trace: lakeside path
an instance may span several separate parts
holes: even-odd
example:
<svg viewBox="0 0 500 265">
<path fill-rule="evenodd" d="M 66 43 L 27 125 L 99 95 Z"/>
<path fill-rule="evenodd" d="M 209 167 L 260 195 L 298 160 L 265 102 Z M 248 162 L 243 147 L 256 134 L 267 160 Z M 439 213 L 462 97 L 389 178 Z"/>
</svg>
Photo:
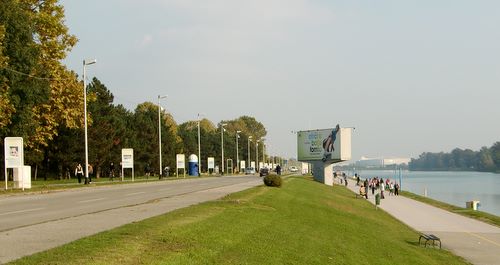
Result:
<svg viewBox="0 0 500 265">
<path fill-rule="evenodd" d="M 500 228 L 486 223 L 463 216 L 420 202 L 401 196 L 388 196 L 389 192 L 385 192 L 385 199 L 382 199 L 379 207 L 399 220 L 416 230 L 423 233 L 436 235 L 441 239 L 443 247 L 477 265 L 491 265 L 500 264 Z M 348 188 L 354 192 L 359 194 L 359 187 L 355 186 L 356 181 L 349 179 L 348 184 Z M 369 201 L 375 205 L 375 196 L 371 194 L 371 190 L 369 190 Z"/>
</svg>

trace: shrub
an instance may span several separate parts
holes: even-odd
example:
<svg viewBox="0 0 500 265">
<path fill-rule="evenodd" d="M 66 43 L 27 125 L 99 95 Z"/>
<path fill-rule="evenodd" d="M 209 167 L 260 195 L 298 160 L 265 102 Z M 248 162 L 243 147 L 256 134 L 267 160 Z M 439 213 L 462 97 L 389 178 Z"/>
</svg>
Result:
<svg viewBox="0 0 500 265">
<path fill-rule="evenodd" d="M 274 187 L 281 187 L 282 185 L 282 180 L 280 176 L 278 175 L 266 175 L 263 180 L 265 185 L 267 186 Z"/>
</svg>

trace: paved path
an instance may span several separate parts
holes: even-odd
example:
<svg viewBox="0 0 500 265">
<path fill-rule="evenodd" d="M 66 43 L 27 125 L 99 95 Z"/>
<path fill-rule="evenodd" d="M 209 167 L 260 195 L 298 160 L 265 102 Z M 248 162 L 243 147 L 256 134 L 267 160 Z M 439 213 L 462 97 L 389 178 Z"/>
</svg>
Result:
<svg viewBox="0 0 500 265">
<path fill-rule="evenodd" d="M 0 263 L 5 263 L 29 255 L 65 244 L 75 240 L 130 223 L 166 213 L 174 210 L 203 202 L 220 198 L 228 194 L 247 189 L 262 184 L 262 179 L 257 176 L 226 177 L 183 180 L 89 188 L 39 195 L 29 195 L 6 197 L 0 197 Z"/>
<path fill-rule="evenodd" d="M 437 208 L 402 196 L 388 196 L 388 192 L 385 192 L 385 199 L 381 200 L 380 208 L 414 229 L 421 232 L 433 234 L 441 238 L 443 248 L 447 249 L 459 256 L 463 257 L 474 264 L 483 265 L 491 265 L 500 264 L 500 228 L 466 217 Z M 359 187 L 355 187 L 355 181 L 349 180 L 348 188 L 359 194 Z M 374 197 L 369 189 L 369 201 L 375 204 Z"/>
</svg>

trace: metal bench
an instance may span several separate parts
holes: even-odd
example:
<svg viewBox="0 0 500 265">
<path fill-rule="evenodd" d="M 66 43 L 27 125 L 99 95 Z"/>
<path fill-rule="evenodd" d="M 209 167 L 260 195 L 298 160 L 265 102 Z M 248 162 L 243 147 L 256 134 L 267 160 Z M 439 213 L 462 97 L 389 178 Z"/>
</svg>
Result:
<svg viewBox="0 0 500 265">
<path fill-rule="evenodd" d="M 439 246 L 441 250 L 441 239 L 436 236 L 432 234 L 426 235 L 428 234 L 421 234 L 419 238 L 419 246 L 421 243 L 421 239 L 424 238 L 425 240 L 425 247 L 427 247 L 427 244 L 429 241 L 432 242 L 433 247 L 435 244 L 436 246 L 436 242 L 439 242 Z"/>
</svg>

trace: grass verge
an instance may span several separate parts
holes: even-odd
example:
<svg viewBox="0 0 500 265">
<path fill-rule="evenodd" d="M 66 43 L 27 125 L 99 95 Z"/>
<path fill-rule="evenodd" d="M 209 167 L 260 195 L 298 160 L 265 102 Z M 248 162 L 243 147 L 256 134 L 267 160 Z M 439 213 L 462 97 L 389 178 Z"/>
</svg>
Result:
<svg viewBox="0 0 500 265">
<path fill-rule="evenodd" d="M 472 218 L 500 227 L 500 217 L 495 215 L 480 211 L 475 211 L 471 209 L 463 208 L 452 205 L 439 201 L 427 197 L 421 196 L 407 191 L 403 191 L 399 193 L 404 196 L 436 207 L 455 213 L 468 217 Z"/>
<path fill-rule="evenodd" d="M 468 264 L 462 259 L 444 250 L 419 246 L 418 241 L 419 234 L 381 210 L 375 210 L 373 205 L 366 201 L 353 198 L 352 192 L 343 187 L 322 185 L 308 178 L 298 177 L 290 177 L 285 180 L 283 188 L 274 188 L 261 186 L 227 196 L 221 199 L 182 209 L 85 238 L 57 248 L 15 261 L 14 264 L 210 264 Z"/>
</svg>

